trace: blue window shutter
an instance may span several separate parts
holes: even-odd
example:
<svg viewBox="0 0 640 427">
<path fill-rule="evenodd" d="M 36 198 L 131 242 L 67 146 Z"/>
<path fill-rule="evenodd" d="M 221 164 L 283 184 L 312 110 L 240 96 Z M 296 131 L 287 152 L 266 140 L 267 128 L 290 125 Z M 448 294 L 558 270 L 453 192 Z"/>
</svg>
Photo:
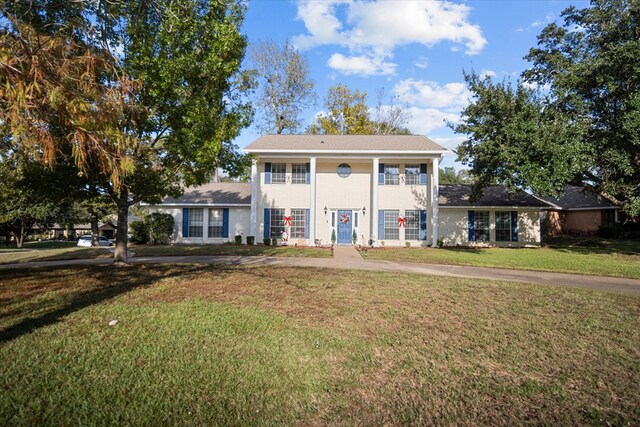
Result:
<svg viewBox="0 0 640 427">
<path fill-rule="evenodd" d="M 379 164 L 379 169 L 378 184 L 380 185 L 384 185 L 384 164 L 382 163 Z"/>
<path fill-rule="evenodd" d="M 468 211 L 468 240 L 471 241 L 475 241 L 475 229 L 474 220 L 475 222 L 474 215 L 474 211 L 469 210 L 471 211 Z"/>
<path fill-rule="evenodd" d="M 420 240 L 426 240 L 427 238 L 427 225 L 426 221 L 427 217 L 427 213 L 426 210 L 421 210 L 420 213 L 420 222 L 419 226 L 420 230 Z"/>
<path fill-rule="evenodd" d="M 223 212 L 223 226 L 222 237 L 224 238 L 228 238 L 229 236 L 229 209 L 224 207 Z"/>
<path fill-rule="evenodd" d="M 264 212 L 264 238 L 269 238 L 270 236 L 270 209 L 265 207 Z"/>
<path fill-rule="evenodd" d="M 512 237 L 512 241 L 514 242 L 518 242 L 518 218 L 517 211 L 512 211 L 511 214 L 511 221 Z"/>
<path fill-rule="evenodd" d="M 310 218 L 310 209 L 305 209 L 305 238 L 309 238 L 310 232 L 309 233 L 310 227 L 310 222 L 309 224 Z"/>
<path fill-rule="evenodd" d="M 310 163 L 306 163 L 306 184 L 310 184 Z"/>
<path fill-rule="evenodd" d="M 270 184 L 271 182 L 271 163 L 265 163 L 265 184 Z"/>
<path fill-rule="evenodd" d="M 420 163 L 420 176 L 419 181 L 420 185 L 426 185 L 427 183 L 427 165 L 426 163 L 422 163 L 421 165 Z"/>
<path fill-rule="evenodd" d="M 185 238 L 189 237 L 189 208 L 183 208 L 182 225 L 182 232 L 183 238 Z"/>
<path fill-rule="evenodd" d="M 378 239 L 380 240 L 384 239 L 385 232 L 384 223 L 384 210 L 379 210 L 378 213 Z"/>
</svg>

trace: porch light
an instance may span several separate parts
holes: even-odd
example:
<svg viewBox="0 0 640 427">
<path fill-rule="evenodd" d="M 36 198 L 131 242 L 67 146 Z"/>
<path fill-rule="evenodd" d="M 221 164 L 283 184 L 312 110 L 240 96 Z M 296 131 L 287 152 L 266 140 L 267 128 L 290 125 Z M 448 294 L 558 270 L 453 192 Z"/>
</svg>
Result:
<svg viewBox="0 0 640 427">
<path fill-rule="evenodd" d="M 327 206 L 324 207 L 324 213 L 326 217 L 328 211 Z"/>
<path fill-rule="evenodd" d="M 363 217 L 366 213 L 366 208 L 364 205 L 362 211 Z"/>
</svg>

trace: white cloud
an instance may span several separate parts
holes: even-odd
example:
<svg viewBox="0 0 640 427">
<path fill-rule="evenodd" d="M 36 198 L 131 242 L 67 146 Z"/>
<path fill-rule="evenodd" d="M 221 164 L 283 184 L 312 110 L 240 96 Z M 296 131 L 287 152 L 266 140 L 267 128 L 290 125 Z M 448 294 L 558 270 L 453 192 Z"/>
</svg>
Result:
<svg viewBox="0 0 640 427">
<path fill-rule="evenodd" d="M 384 61 L 384 57 L 379 57 L 363 55 L 346 57 L 340 53 L 336 53 L 331 56 L 327 62 L 330 68 L 347 75 L 360 75 L 364 76 L 375 75 L 390 75 L 395 73 L 396 64 Z"/>
<path fill-rule="evenodd" d="M 407 110 L 412 116 L 407 124 L 408 129 L 415 134 L 428 134 L 437 129 L 444 128 L 447 126 L 446 120 L 456 123 L 459 119 L 459 115 L 451 112 L 444 112 L 438 109 L 432 108 L 409 107 Z"/>
<path fill-rule="evenodd" d="M 404 1 L 400 2 L 379 0 L 369 1 L 333 0 L 322 1 L 302 0 L 298 4 L 298 18 L 304 22 L 308 33 L 296 36 L 292 40 L 293 44 L 300 49 L 306 49 L 322 45 L 338 45 L 349 49 L 352 58 L 369 57 L 370 61 L 385 63 L 385 59 L 391 57 L 395 47 L 415 43 L 430 47 L 441 42 L 454 42 L 454 49 L 462 46 L 468 55 L 478 54 L 487 43 L 479 26 L 469 22 L 470 7 L 464 4 L 458 4 L 447 1 Z M 339 19 L 339 12 L 344 11 L 344 22 Z M 344 61 L 338 61 L 336 65 L 344 65 Z M 380 72 L 380 68 L 374 68 L 375 72 Z"/>
<path fill-rule="evenodd" d="M 458 110 L 467 105 L 471 96 L 471 94 L 464 83 L 448 83 L 441 85 L 436 82 L 430 81 L 423 81 L 411 79 L 399 81 L 394 88 L 394 92 L 402 102 L 412 105 L 423 107 L 436 108 L 443 108 L 449 110 Z"/>
<path fill-rule="evenodd" d="M 416 61 L 414 64 L 415 66 L 419 68 L 424 69 L 428 68 L 429 64 L 428 58 L 424 57 L 425 56 L 420 56 Z"/>
<path fill-rule="evenodd" d="M 487 77 L 493 78 L 498 74 L 494 71 L 489 69 L 483 69 L 480 73 L 480 77 L 483 79 Z"/>
<path fill-rule="evenodd" d="M 555 21 L 556 18 L 554 14 L 548 13 L 544 19 L 539 19 L 534 21 L 526 27 L 518 27 L 514 30 L 517 32 L 525 32 L 539 28 L 547 25 Z"/>
<path fill-rule="evenodd" d="M 463 142 L 468 138 L 465 136 L 453 136 L 455 137 L 437 138 L 438 137 L 431 138 L 432 140 L 448 150 L 453 151 Z"/>
</svg>

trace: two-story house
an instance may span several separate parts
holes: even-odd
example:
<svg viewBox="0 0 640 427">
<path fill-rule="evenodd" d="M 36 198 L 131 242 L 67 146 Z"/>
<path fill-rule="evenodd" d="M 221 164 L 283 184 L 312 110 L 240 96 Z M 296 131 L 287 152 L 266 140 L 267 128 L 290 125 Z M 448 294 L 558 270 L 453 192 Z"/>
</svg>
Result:
<svg viewBox="0 0 640 427">
<path fill-rule="evenodd" d="M 470 186 L 438 186 L 439 163 L 447 151 L 425 136 L 407 135 L 264 135 L 244 149 L 254 156 L 250 183 L 214 183 L 187 189 L 180 199 L 167 199 L 156 208 L 170 212 L 176 220 L 175 241 L 179 243 L 214 243 L 232 240 L 236 235 L 255 236 L 256 244 L 266 238 L 280 238 L 286 233 L 290 241 L 312 245 L 318 242 L 329 244 L 334 236 L 337 244 L 367 243 L 371 240 L 380 245 L 383 240 L 387 246 L 435 246 L 440 242 L 444 245 L 488 245 L 520 246 L 540 243 L 540 211 L 550 206 L 539 199 L 523 192 L 511 195 L 499 187 L 490 188 L 483 199 L 470 203 Z"/>
</svg>

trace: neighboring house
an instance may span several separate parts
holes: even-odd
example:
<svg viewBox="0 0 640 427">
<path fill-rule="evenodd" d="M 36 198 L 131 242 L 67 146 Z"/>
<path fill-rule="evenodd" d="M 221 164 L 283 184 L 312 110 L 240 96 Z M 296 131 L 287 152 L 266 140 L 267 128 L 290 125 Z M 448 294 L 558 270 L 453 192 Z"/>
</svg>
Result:
<svg viewBox="0 0 640 427">
<path fill-rule="evenodd" d="M 566 186 L 564 193 L 561 197 L 543 197 L 552 207 L 546 214 L 547 234 L 552 235 L 595 235 L 601 226 L 620 222 L 620 208 L 612 204 L 596 194 L 588 191 L 583 187 L 577 186 Z"/>
<path fill-rule="evenodd" d="M 52 238 L 56 240 L 67 239 L 75 239 L 77 236 L 91 233 L 91 224 L 88 223 L 84 224 L 75 224 L 69 229 L 57 223 L 43 232 L 46 233 Z M 98 228 L 98 234 L 108 239 L 113 239 L 115 236 L 115 226 L 109 222 L 104 223 L 99 221 Z M 34 234 L 38 234 L 39 226 L 34 226 Z"/>
<path fill-rule="evenodd" d="M 188 187 L 180 198 L 165 198 L 161 205 L 152 207 L 150 209 L 172 214 L 175 220 L 174 231 L 174 241 L 178 243 L 222 243 L 233 239 L 235 235 L 248 236 L 250 227 L 251 183 L 230 183 L 216 182 L 197 187 Z"/>
<path fill-rule="evenodd" d="M 464 245 L 475 246 L 491 245 L 512 246 L 539 245 L 541 237 L 541 211 L 550 207 L 543 200 L 522 191 L 510 195 L 505 188 L 500 186 L 493 186 L 485 189 L 482 197 L 474 202 L 470 202 L 472 185 L 441 185 L 439 201 L 440 235 L 444 246 Z"/>
<path fill-rule="evenodd" d="M 231 183 L 212 183 L 199 187 L 187 189 L 182 197 L 175 199 L 168 198 L 155 208 L 172 214 L 176 220 L 175 241 L 179 243 L 231 242 L 235 235 L 255 236 L 258 243 L 264 238 L 279 238 L 286 232 L 291 242 L 309 244 L 329 244 L 334 234 L 337 244 L 351 245 L 355 234 L 358 243 L 372 240 L 378 244 L 383 240 L 387 246 L 420 246 L 437 245 L 439 238 L 446 245 L 475 245 L 494 244 L 515 246 L 540 243 L 540 212 L 549 206 L 540 200 L 523 192 L 511 197 L 502 188 L 492 187 L 478 203 L 469 204 L 470 186 L 438 186 L 438 164 L 447 151 L 427 137 L 408 135 L 264 135 L 244 149 L 254 156 L 251 184 Z"/>
</svg>

